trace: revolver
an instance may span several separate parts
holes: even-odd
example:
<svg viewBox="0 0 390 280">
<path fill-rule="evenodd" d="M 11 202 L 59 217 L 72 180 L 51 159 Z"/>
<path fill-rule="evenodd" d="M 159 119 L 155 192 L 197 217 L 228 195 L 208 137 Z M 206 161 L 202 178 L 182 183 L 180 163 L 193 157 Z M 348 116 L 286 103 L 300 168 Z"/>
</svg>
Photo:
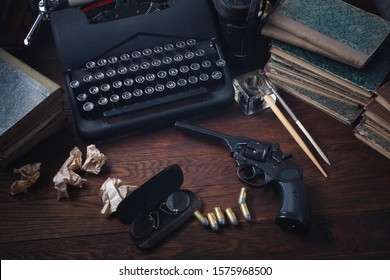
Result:
<svg viewBox="0 0 390 280">
<path fill-rule="evenodd" d="M 309 202 L 304 187 L 302 177 L 302 171 L 298 168 L 294 166 L 285 164 L 283 161 L 292 155 L 283 153 L 278 144 L 274 143 L 256 140 L 241 136 L 234 137 L 192 125 L 187 122 L 176 121 L 175 127 L 181 130 L 191 132 L 199 135 L 208 136 L 225 142 L 229 148 L 231 156 L 235 159 L 237 167 L 237 176 L 240 181 L 249 187 L 258 189 L 266 187 L 271 184 L 275 184 L 280 194 L 281 200 L 281 206 L 275 220 L 276 224 L 288 232 L 299 234 L 304 234 L 310 232 L 311 216 L 311 212 Z"/>
</svg>

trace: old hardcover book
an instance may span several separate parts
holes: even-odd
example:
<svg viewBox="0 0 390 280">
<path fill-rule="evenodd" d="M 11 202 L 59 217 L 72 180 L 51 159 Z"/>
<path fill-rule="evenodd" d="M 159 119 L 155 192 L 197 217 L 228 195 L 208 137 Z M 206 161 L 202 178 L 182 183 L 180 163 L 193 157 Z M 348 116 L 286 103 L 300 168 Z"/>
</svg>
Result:
<svg viewBox="0 0 390 280">
<path fill-rule="evenodd" d="M 46 77 L 36 71 L 4 50 L 0 48 L 0 151 L 0 162 L 15 156 L 13 155 L 20 150 L 25 150 L 24 146 L 32 148 L 32 143 L 38 142 L 36 135 L 43 132 L 49 125 L 54 128 L 53 123 L 57 121 L 63 123 L 62 117 L 63 111 L 62 90 L 60 86 Z M 53 129 L 50 130 L 54 133 Z"/>
<path fill-rule="evenodd" d="M 388 81 L 378 89 L 376 93 L 377 95 L 376 99 L 378 103 L 379 103 L 388 110 L 390 111 L 390 81 Z"/>
<path fill-rule="evenodd" d="M 360 123 L 354 130 L 354 134 L 357 138 L 363 142 L 383 155 L 390 159 L 390 141 L 387 140 L 383 138 L 378 135 L 373 131 L 362 123 Z"/>
<path fill-rule="evenodd" d="M 371 120 L 379 124 L 388 130 L 390 130 L 390 111 L 388 110 L 380 104 L 375 100 L 373 100 L 366 106 L 364 115 L 368 117 Z"/>
<path fill-rule="evenodd" d="M 341 0 L 284 0 L 280 5 L 269 17 L 268 21 L 262 29 L 262 34 L 289 43 L 333 59 L 357 68 L 363 68 L 386 38 L 390 32 L 390 22 L 380 17 L 362 10 Z"/>
</svg>

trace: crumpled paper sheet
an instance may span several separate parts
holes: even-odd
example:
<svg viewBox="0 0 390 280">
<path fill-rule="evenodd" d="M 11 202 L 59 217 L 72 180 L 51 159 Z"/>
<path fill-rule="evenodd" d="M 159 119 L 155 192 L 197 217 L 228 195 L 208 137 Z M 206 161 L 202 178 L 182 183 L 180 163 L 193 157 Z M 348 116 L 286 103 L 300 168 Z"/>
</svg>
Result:
<svg viewBox="0 0 390 280">
<path fill-rule="evenodd" d="M 27 189 L 33 185 L 37 180 L 40 176 L 40 169 L 41 163 L 36 163 L 32 164 L 27 164 L 17 169 L 12 170 L 16 173 L 22 174 L 21 175 L 21 179 L 17 181 L 16 181 L 11 185 L 10 192 L 13 195 L 18 194 L 22 192 L 27 192 Z"/>
<path fill-rule="evenodd" d="M 86 157 L 87 157 L 84 163 L 81 168 L 83 170 L 90 173 L 98 174 L 101 170 L 102 166 L 105 164 L 106 160 L 107 159 L 105 155 L 98 150 L 95 146 L 95 145 L 92 144 L 87 147 L 87 153 Z"/>
<path fill-rule="evenodd" d="M 101 213 L 107 217 L 116 211 L 118 205 L 123 199 L 137 188 L 137 186 L 131 185 L 124 185 L 122 179 L 112 178 L 109 177 L 102 185 L 100 189 L 99 194 L 101 197 L 104 205 L 101 211 Z"/>
<path fill-rule="evenodd" d="M 77 187 L 81 188 L 83 183 L 87 181 L 73 171 L 82 166 L 82 154 L 78 147 L 76 147 L 71 150 L 68 158 L 57 173 L 53 179 L 54 184 L 57 191 L 57 200 L 64 198 L 69 198 L 67 190 L 67 185 L 77 186 Z"/>
</svg>

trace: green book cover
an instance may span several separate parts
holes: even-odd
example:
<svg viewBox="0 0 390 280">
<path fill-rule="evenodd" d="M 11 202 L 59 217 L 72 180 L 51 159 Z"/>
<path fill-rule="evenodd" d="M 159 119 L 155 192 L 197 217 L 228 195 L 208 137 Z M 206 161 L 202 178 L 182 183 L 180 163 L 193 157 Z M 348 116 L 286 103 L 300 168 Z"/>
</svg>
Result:
<svg viewBox="0 0 390 280">
<path fill-rule="evenodd" d="M 363 68 L 384 41 L 390 32 L 390 22 L 376 15 L 369 13 L 343 1 L 339 0 L 284 0 L 280 5 L 271 15 L 265 29 L 268 29 L 267 25 L 273 26 L 272 30 L 268 31 L 267 36 L 278 39 L 285 38 L 284 42 L 289 42 L 301 47 L 305 46 L 309 49 L 323 55 L 326 54 L 331 57 L 348 64 L 357 68 Z"/>
<path fill-rule="evenodd" d="M 309 64 L 316 68 L 320 69 L 351 84 L 356 86 L 366 91 L 372 92 L 378 89 L 390 72 L 390 45 L 388 42 L 384 42 L 380 48 L 367 65 L 362 69 L 358 69 L 345 64 L 311 52 L 295 46 L 276 40 L 272 40 L 272 46 Z"/>
</svg>

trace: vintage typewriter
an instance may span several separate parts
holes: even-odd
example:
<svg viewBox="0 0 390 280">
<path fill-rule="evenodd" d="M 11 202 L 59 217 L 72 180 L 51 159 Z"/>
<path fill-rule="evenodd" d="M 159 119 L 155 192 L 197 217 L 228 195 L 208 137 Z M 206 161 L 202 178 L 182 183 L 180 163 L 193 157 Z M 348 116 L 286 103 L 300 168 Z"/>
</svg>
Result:
<svg viewBox="0 0 390 280">
<path fill-rule="evenodd" d="M 80 134 L 88 138 L 99 139 L 165 124 L 173 124 L 175 120 L 192 115 L 208 113 L 227 106 L 233 99 L 233 90 L 226 63 L 222 54 L 212 7 L 208 0 L 171 0 L 137 1 L 114 1 L 112 8 L 92 14 L 86 10 L 71 7 L 50 12 L 50 21 L 62 69 L 64 73 L 70 102 Z"/>
</svg>

